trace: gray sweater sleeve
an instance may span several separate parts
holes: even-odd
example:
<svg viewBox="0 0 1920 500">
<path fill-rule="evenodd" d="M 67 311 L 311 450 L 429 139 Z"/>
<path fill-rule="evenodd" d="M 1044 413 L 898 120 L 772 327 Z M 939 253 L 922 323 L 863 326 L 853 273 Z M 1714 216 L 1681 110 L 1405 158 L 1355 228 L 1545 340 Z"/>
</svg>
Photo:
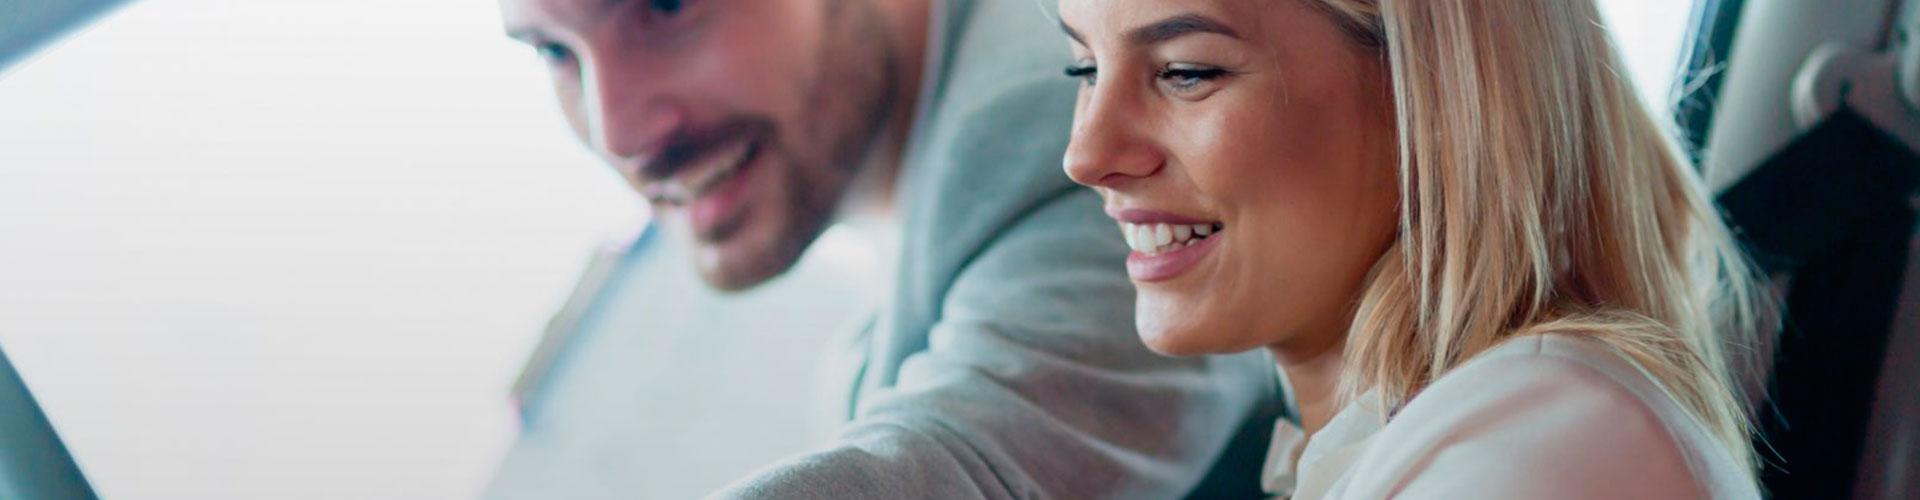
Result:
<svg viewBox="0 0 1920 500">
<path fill-rule="evenodd" d="M 1272 366 L 1262 354 L 1169 359 L 1146 350 L 1132 327 L 1133 290 L 1121 270 L 1125 249 L 1113 224 L 1102 216 L 1095 193 L 1075 187 L 1048 198 L 998 236 L 959 272 L 941 303 L 942 314 L 929 333 L 927 349 L 906 358 L 894 385 L 867 395 L 845 433 L 828 448 L 769 466 L 715 494 L 713 498 L 892 499 L 979 498 L 1178 498 L 1192 490 L 1231 439 L 1238 424 L 1273 390 Z"/>
</svg>

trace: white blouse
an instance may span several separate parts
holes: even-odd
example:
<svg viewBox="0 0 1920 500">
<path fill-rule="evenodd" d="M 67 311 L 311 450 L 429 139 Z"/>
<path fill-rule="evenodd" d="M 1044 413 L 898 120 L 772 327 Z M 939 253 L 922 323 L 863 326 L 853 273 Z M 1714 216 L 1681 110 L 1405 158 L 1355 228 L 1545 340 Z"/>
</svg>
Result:
<svg viewBox="0 0 1920 500">
<path fill-rule="evenodd" d="M 1474 499 L 1760 499 L 1755 477 L 1718 445 L 1706 428 L 1636 364 L 1599 341 L 1561 333 L 1513 339 L 1479 355 L 1435 381 L 1387 421 L 1374 398 L 1364 397 L 1340 410 L 1310 441 L 1291 421 L 1279 420 L 1262 478 L 1266 492 L 1294 500 L 1403 498 Z"/>
</svg>

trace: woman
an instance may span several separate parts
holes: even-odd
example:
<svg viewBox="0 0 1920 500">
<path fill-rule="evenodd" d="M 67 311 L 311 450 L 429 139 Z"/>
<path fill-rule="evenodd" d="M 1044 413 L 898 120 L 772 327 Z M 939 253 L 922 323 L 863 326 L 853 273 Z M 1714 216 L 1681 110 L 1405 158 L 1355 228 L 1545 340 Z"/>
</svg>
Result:
<svg viewBox="0 0 1920 500">
<path fill-rule="evenodd" d="M 1079 61 L 1066 72 L 1083 80 L 1065 169 L 1075 181 L 1098 189 L 1133 249 L 1126 266 L 1139 291 L 1137 321 L 1143 340 L 1162 354 L 1187 355 L 1268 349 L 1280 365 L 1298 419 L 1278 425 L 1263 484 L 1269 492 L 1295 498 L 1758 498 L 1745 406 L 1735 379 L 1769 310 L 1690 166 L 1635 97 L 1590 0 L 1060 0 L 1061 21 Z"/>
</svg>

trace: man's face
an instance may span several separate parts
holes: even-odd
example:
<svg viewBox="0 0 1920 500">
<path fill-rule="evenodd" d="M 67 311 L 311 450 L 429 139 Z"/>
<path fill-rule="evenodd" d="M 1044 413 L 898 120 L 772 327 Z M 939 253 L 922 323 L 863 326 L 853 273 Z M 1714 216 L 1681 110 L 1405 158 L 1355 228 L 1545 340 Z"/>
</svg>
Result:
<svg viewBox="0 0 1920 500">
<path fill-rule="evenodd" d="M 724 290 L 740 290 L 763 282 L 787 270 L 826 227 L 894 105 L 899 74 L 891 53 L 894 41 L 870 0 L 500 0 L 508 35 L 532 45 L 550 68 L 555 91 L 573 132 L 650 201 L 661 220 L 683 223 L 695 243 L 695 265 L 708 284 Z"/>
</svg>

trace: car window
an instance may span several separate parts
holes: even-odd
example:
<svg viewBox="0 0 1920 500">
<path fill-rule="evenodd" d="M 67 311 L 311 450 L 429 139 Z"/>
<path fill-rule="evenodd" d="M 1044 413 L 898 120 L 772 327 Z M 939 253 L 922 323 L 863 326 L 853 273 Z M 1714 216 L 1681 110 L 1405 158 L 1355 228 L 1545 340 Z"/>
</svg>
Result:
<svg viewBox="0 0 1920 500">
<path fill-rule="evenodd" d="M 1691 34 L 1688 25 L 1693 7 L 1691 1 L 1651 0 L 1601 0 L 1598 4 L 1620 50 L 1628 71 L 1642 97 L 1657 111 L 1668 112 L 1673 109 L 1673 88 L 1676 77 L 1680 74 L 1681 52 Z"/>
<path fill-rule="evenodd" d="M 552 103 L 544 71 L 533 53 L 502 35 L 492 2 L 148 0 L 131 3 L 8 71 L 0 83 L 0 292 L 0 339 L 99 492 L 105 498 L 470 498 L 479 492 L 514 435 L 507 386 L 596 244 L 638 222 L 642 211 L 618 179 L 570 139 Z"/>
</svg>

